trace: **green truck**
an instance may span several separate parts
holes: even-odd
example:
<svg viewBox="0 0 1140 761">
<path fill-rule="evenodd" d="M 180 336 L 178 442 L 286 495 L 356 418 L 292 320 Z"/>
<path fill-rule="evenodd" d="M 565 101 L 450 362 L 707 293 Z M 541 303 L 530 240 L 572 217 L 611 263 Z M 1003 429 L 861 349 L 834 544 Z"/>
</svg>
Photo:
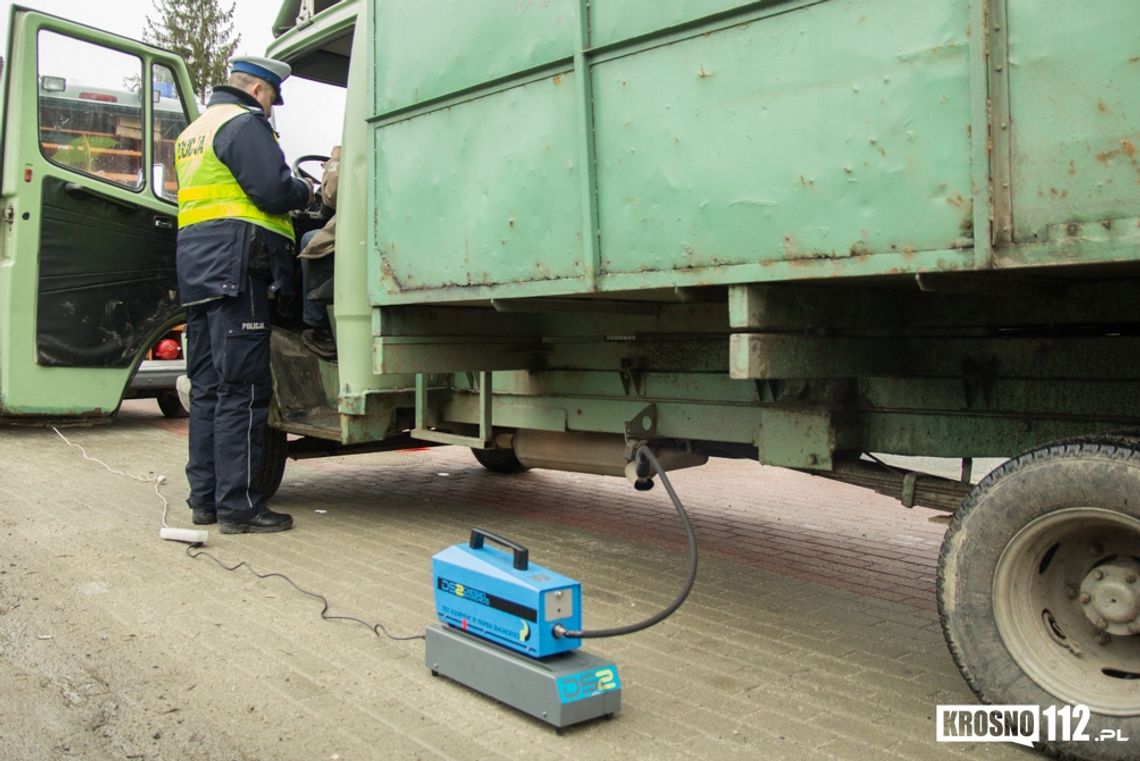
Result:
<svg viewBox="0 0 1140 761">
<path fill-rule="evenodd" d="M 282 5 L 269 55 L 290 61 L 296 76 L 347 87 L 332 301 L 338 362 L 321 360 L 304 350 L 293 324 L 278 325 L 273 337 L 274 400 L 265 487 L 279 484 L 287 458 L 441 444 L 469 447 L 483 466 L 506 473 L 532 466 L 622 476 L 636 446 L 650 445 L 670 468 L 697 465 L 712 457 L 745 458 L 845 481 L 953 514 L 940 558 L 939 602 L 946 642 L 963 675 L 981 700 L 995 704 L 1087 705 L 1089 743 L 1041 738 L 1047 749 L 1095 760 L 1134 758 L 1140 737 L 1140 54 L 1140 4 L 1127 0 L 1083 4 L 1021 0 L 674 0 L 350 1 L 290 0 Z M 170 175 L 156 104 L 180 96 L 187 121 L 195 112 L 184 67 L 168 53 L 36 13 L 15 10 L 4 85 L 3 224 L 0 254 L 0 415 L 11 418 L 110 415 L 144 349 L 179 319 L 172 267 L 174 207 L 162 190 Z M 133 130 L 112 124 L 110 137 L 140 136 L 135 163 L 111 173 L 65 163 L 47 148 L 34 118 L 60 54 L 97 47 L 109 63 L 85 72 L 139 77 Z M 962 478 L 942 478 L 886 464 L 872 453 L 961 458 Z M 974 457 L 1010 458 L 975 486 L 969 476 Z"/>
</svg>

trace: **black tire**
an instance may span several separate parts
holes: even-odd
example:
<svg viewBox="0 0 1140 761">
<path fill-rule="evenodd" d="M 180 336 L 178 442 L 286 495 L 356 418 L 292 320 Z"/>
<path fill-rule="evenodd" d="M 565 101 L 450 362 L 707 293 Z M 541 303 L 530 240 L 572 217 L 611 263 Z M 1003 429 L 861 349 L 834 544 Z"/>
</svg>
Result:
<svg viewBox="0 0 1140 761">
<path fill-rule="evenodd" d="M 1106 642 L 1098 605 L 1104 598 L 1094 579 L 1111 574 L 1123 592 L 1120 602 L 1140 603 L 1140 588 L 1135 571 L 1140 558 L 1140 449 L 1131 435 L 1108 435 L 1100 439 L 1065 442 L 1034 450 L 1002 465 L 975 487 L 951 520 L 939 557 L 938 596 L 941 624 L 951 655 L 972 690 L 984 703 L 1053 706 L 1082 703 L 1090 706 L 1087 742 L 1047 742 L 1042 721 L 1042 749 L 1060 757 L 1093 761 L 1134 761 L 1140 733 L 1140 634 L 1121 631 L 1121 626 L 1140 626 L 1140 618 L 1128 625 L 1114 620 Z M 1132 742 L 1096 741 L 1103 731 L 1117 732 Z"/>
<path fill-rule="evenodd" d="M 282 481 L 286 466 L 288 451 L 288 444 L 286 432 L 267 426 L 262 468 L 254 479 L 255 486 L 261 491 L 263 500 L 270 500 L 277 491 Z"/>
<path fill-rule="evenodd" d="M 189 413 L 183 406 L 177 392 L 168 390 L 160 392 L 156 399 L 159 407 L 163 415 L 168 418 L 183 418 L 188 417 Z"/>
<path fill-rule="evenodd" d="M 524 472 L 529 469 L 517 459 L 513 449 L 477 449 L 471 448 L 472 453 L 477 461 L 486 469 L 493 472 L 503 474 L 512 474 Z"/>
</svg>

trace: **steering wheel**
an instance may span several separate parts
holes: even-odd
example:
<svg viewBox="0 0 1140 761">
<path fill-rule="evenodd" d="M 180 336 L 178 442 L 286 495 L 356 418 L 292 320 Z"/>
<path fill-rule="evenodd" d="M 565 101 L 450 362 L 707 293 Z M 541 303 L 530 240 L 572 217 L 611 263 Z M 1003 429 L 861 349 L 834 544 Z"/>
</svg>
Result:
<svg viewBox="0 0 1140 761">
<path fill-rule="evenodd" d="M 295 159 L 291 166 L 293 173 L 297 176 L 312 181 L 315 185 L 319 186 L 321 182 L 321 178 L 305 170 L 301 165 L 314 162 L 323 164 L 329 160 L 328 156 L 313 154 L 299 156 Z"/>
</svg>

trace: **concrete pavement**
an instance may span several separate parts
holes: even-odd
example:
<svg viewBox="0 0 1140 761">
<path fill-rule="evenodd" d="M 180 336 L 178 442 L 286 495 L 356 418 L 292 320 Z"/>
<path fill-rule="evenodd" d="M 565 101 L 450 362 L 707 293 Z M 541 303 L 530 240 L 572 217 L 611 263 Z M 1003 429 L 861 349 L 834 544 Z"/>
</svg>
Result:
<svg viewBox="0 0 1140 761">
<path fill-rule="evenodd" d="M 0 430 L 0 735 L 8 742 L 2 758 L 285 759 L 836 759 L 1032 759 L 1037 755 L 1012 746 L 940 745 L 933 742 L 935 704 L 975 702 L 945 651 L 934 606 L 935 564 L 944 525 L 931 510 L 905 510 L 889 499 L 829 481 L 740 461 L 675 473 L 673 482 L 693 517 L 703 556 L 698 582 L 687 604 L 668 621 L 642 634 L 588 643 L 588 649 L 613 658 L 621 669 L 624 708 L 614 721 L 587 724 L 558 735 L 542 724 L 427 672 L 420 643 L 380 639 L 359 625 L 320 621 L 320 604 L 293 591 L 284 581 L 224 570 L 157 537 L 161 503 L 151 486 L 107 473 L 43 429 Z M 587 628 L 637 621 L 671 601 L 686 573 L 683 534 L 663 489 L 639 495 L 624 480 L 541 471 L 505 477 L 485 472 L 464 449 L 442 449 L 291 462 L 274 507 L 294 514 L 297 529 L 278 535 L 226 536 L 211 530 L 208 549 L 226 564 L 246 560 L 261 572 L 280 572 L 330 599 L 333 612 L 382 623 L 395 634 L 417 634 L 433 619 L 429 560 L 441 547 L 465 540 L 472 525 L 494 530 L 528 545 L 532 559 L 583 581 Z M 172 524 L 189 526 L 184 476 L 185 423 L 165 420 L 145 401 L 127 403 L 114 425 L 63 431 L 114 468 L 144 475 L 166 474 Z"/>
</svg>

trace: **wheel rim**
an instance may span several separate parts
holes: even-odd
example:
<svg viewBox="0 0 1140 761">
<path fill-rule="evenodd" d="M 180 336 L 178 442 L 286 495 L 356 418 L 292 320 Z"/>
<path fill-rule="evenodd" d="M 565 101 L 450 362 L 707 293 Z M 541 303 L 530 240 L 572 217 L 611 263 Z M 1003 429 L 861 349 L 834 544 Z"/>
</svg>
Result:
<svg viewBox="0 0 1140 761">
<path fill-rule="evenodd" d="M 997 562 L 992 595 L 996 625 L 1003 642 L 1015 662 L 1030 679 L 1063 702 L 1085 704 L 1098 713 L 1116 716 L 1140 716 L 1140 582 L 1134 569 L 1140 569 L 1140 520 L 1114 511 L 1091 507 L 1077 507 L 1054 511 L 1029 523 L 1013 537 Z"/>
</svg>

